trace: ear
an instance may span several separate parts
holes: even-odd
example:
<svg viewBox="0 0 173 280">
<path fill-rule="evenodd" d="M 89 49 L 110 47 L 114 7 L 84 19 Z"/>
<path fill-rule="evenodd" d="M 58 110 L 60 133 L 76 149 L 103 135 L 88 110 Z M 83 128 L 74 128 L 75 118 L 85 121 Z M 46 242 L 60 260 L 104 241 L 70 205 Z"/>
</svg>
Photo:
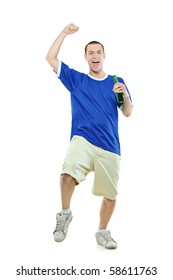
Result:
<svg viewBox="0 0 173 280">
<path fill-rule="evenodd" d="M 85 53 L 84 58 L 86 61 L 87 59 L 87 57 Z"/>
</svg>

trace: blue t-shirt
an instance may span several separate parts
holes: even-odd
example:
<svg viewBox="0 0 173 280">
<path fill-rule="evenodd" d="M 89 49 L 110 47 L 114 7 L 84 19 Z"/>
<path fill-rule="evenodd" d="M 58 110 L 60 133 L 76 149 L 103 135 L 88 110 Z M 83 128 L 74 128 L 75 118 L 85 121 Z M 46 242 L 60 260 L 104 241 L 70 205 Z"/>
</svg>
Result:
<svg viewBox="0 0 173 280">
<path fill-rule="evenodd" d="M 71 138 L 75 135 L 81 136 L 91 143 L 101 148 L 114 153 L 120 155 L 120 146 L 118 128 L 118 112 L 117 107 L 121 107 L 121 104 L 118 104 L 116 98 L 115 94 L 112 90 L 114 85 L 113 76 L 108 75 L 102 79 L 97 79 L 87 74 L 82 73 L 70 68 L 63 62 L 59 62 L 58 74 L 57 74 L 59 78 L 64 85 L 71 94 L 71 109 L 72 117 L 71 134 Z M 118 77 L 118 82 L 124 83 L 122 78 Z"/>
</svg>

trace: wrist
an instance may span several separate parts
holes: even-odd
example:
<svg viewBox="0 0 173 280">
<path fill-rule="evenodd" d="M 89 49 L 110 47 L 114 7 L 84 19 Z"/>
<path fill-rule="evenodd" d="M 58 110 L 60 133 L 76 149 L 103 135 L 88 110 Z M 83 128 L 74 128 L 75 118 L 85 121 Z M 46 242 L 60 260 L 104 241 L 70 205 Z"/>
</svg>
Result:
<svg viewBox="0 0 173 280">
<path fill-rule="evenodd" d="M 65 30 L 62 30 L 59 36 L 63 39 L 66 37 L 67 33 Z"/>
<path fill-rule="evenodd" d="M 124 96 L 125 99 L 128 99 L 129 97 L 129 95 L 127 91 L 125 91 Z"/>
</svg>

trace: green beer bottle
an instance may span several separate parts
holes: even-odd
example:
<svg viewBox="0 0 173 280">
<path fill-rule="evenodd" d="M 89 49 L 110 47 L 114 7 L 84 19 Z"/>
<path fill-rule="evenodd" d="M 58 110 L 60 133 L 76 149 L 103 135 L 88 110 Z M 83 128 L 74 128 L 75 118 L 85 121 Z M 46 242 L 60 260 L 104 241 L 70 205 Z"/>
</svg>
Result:
<svg viewBox="0 0 173 280">
<path fill-rule="evenodd" d="M 124 101 L 124 94 L 122 93 L 116 93 L 117 102 L 119 103 L 123 103 Z M 116 75 L 113 76 L 114 84 L 118 82 L 118 79 Z"/>
</svg>

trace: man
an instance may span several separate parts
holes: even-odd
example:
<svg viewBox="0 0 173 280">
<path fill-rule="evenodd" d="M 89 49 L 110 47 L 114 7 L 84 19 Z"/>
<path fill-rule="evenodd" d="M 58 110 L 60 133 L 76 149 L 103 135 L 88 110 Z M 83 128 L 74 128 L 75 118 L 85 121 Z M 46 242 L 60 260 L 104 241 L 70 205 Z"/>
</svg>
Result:
<svg viewBox="0 0 173 280">
<path fill-rule="evenodd" d="M 120 164 L 120 148 L 118 132 L 118 107 L 121 109 L 123 114 L 127 117 L 131 115 L 132 111 L 132 104 L 130 95 L 126 86 L 122 78 L 118 78 L 118 82 L 114 84 L 113 76 L 106 74 L 103 70 L 103 64 L 105 57 L 104 48 L 102 44 L 96 41 L 89 42 L 85 48 L 85 58 L 89 66 L 89 74 L 81 73 L 69 67 L 58 59 L 60 48 L 66 36 L 76 32 L 80 29 L 73 24 L 69 24 L 61 32 L 50 48 L 46 57 L 47 60 L 57 74 L 58 77 L 71 94 L 72 117 L 71 140 L 69 147 L 62 169 L 60 180 L 62 211 L 56 215 L 56 227 L 54 233 L 54 240 L 58 242 L 64 240 L 67 234 L 68 227 L 72 219 L 72 213 L 70 209 L 70 202 L 76 185 L 85 179 L 89 172 L 94 171 L 94 175 L 93 194 L 103 197 L 100 212 L 100 221 L 98 230 L 95 235 L 97 243 L 108 249 L 115 249 L 118 245 L 113 239 L 110 232 L 107 227 L 115 207 Z M 123 93 L 124 99 L 123 105 L 118 103 L 115 94 Z"/>
</svg>

